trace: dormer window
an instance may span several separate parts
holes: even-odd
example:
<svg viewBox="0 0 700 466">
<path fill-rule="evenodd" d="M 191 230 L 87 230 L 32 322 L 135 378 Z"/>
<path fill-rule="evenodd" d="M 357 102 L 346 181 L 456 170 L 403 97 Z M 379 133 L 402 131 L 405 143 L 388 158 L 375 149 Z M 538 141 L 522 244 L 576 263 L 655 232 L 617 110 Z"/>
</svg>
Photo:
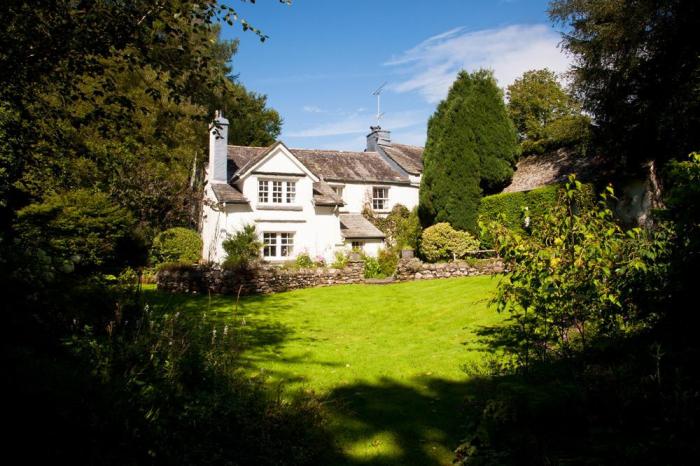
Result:
<svg viewBox="0 0 700 466">
<path fill-rule="evenodd" d="M 267 204 L 271 202 L 273 204 L 293 204 L 296 199 L 296 182 L 289 180 L 268 180 L 262 179 L 258 181 L 258 202 L 262 204 Z"/>
</svg>

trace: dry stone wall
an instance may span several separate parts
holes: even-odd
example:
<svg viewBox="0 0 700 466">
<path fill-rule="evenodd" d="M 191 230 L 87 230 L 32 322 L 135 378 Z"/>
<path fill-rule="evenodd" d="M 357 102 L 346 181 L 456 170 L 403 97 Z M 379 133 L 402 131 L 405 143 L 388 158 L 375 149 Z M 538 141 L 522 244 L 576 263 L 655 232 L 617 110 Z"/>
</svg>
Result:
<svg viewBox="0 0 700 466">
<path fill-rule="evenodd" d="M 248 295 L 253 294 L 267 294 L 303 288 L 341 284 L 361 283 L 364 279 L 364 261 L 349 261 L 346 267 L 342 269 L 323 268 L 303 269 L 287 269 L 270 265 L 257 265 L 253 267 L 242 269 L 226 269 L 205 265 L 179 266 L 164 269 L 157 273 L 157 286 L 159 290 L 171 292 L 195 294 L 199 293 L 232 294 Z"/>
<path fill-rule="evenodd" d="M 303 269 L 289 269 L 263 264 L 248 268 L 235 270 L 206 265 L 188 265 L 165 268 L 157 273 L 157 286 L 159 290 L 176 293 L 203 294 L 207 293 L 240 295 L 267 294 L 305 288 L 342 284 L 365 283 L 386 283 L 392 281 L 405 281 L 481 275 L 500 273 L 504 270 L 502 261 L 498 258 L 480 259 L 433 264 L 424 263 L 414 258 L 402 258 L 399 262 L 393 279 L 383 280 L 364 280 L 364 262 L 360 260 L 349 261 L 346 267 L 342 269 L 325 268 Z"/>
<path fill-rule="evenodd" d="M 458 261 L 442 263 L 425 263 L 415 259 L 404 259 L 400 260 L 395 273 L 395 279 L 401 281 L 430 279 L 482 275 L 486 275 L 500 273 L 504 271 L 503 263 L 499 258 L 477 259 L 469 261 Z"/>
</svg>

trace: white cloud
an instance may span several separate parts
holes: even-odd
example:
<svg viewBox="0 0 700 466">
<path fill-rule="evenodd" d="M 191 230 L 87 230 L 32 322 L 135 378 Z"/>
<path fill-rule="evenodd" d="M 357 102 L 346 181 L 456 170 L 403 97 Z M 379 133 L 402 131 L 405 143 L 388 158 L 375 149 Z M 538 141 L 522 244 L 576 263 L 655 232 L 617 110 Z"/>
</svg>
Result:
<svg viewBox="0 0 700 466">
<path fill-rule="evenodd" d="M 525 71 L 532 69 L 549 68 L 558 73 L 568 71 L 571 59 L 558 48 L 560 36 L 546 25 L 513 25 L 500 28 L 468 32 L 463 28 L 457 28 L 429 38 L 398 56 L 391 59 L 384 64 L 395 67 L 402 73 L 412 76 L 389 88 L 397 93 L 418 92 L 429 102 L 434 103 L 444 98 L 458 71 L 464 69 L 471 71 L 481 68 L 492 69 L 500 86 L 504 87 L 510 84 Z"/>
<path fill-rule="evenodd" d="M 323 110 L 317 106 L 309 105 L 307 105 L 302 107 L 302 111 L 309 113 L 325 113 L 327 112 Z"/>
<path fill-rule="evenodd" d="M 282 137 L 289 138 L 320 137 L 355 134 L 365 134 L 369 132 L 369 126 L 374 120 L 374 115 L 366 111 L 361 112 L 355 112 L 339 120 L 334 121 L 317 125 L 304 129 L 290 131 L 285 133 Z M 387 113 L 381 122 L 382 126 L 394 130 L 421 124 L 425 122 L 425 116 L 423 112 L 415 111 L 405 111 L 401 112 Z"/>
</svg>

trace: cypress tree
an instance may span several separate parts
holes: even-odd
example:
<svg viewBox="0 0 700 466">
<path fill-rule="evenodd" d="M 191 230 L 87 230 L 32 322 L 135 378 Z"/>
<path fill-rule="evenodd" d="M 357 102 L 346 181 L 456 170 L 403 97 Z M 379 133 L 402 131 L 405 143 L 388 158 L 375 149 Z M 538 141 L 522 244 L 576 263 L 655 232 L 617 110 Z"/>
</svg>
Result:
<svg viewBox="0 0 700 466">
<path fill-rule="evenodd" d="M 424 158 L 424 170 L 420 188 L 419 213 L 422 224 L 426 227 L 438 222 L 448 222 L 455 228 L 476 233 L 478 206 L 482 192 L 490 193 L 502 189 L 510 180 L 517 151 L 517 137 L 515 129 L 506 112 L 503 95 L 490 71 L 480 70 L 473 73 L 461 71 L 452 86 L 446 99 L 442 101 L 428 123 L 428 132 Z"/>
</svg>

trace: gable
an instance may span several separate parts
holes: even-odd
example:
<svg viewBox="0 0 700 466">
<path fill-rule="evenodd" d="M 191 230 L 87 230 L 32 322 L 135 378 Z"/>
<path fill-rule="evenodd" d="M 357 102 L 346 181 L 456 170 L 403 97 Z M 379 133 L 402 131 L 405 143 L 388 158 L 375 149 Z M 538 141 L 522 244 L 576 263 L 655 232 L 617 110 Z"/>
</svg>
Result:
<svg viewBox="0 0 700 466">
<path fill-rule="evenodd" d="M 298 163 L 295 163 L 283 150 L 279 149 L 274 151 L 252 170 L 253 173 L 274 174 L 290 174 L 303 176 L 305 173 Z"/>
<path fill-rule="evenodd" d="M 278 142 L 264 152 L 258 154 L 255 158 L 250 160 L 240 171 L 237 177 L 243 179 L 254 173 L 259 174 L 291 175 L 300 176 L 309 176 L 314 181 L 319 181 L 318 177 L 313 173 L 294 155 L 289 151 L 283 143 Z"/>
</svg>

